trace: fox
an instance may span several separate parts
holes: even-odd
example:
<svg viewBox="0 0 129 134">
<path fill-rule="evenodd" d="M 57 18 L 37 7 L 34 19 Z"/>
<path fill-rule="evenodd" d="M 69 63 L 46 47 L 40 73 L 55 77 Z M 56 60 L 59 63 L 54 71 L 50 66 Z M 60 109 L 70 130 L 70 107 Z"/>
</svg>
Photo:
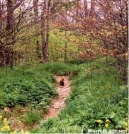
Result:
<svg viewBox="0 0 129 134">
<path fill-rule="evenodd" d="M 60 80 L 60 85 L 63 86 L 64 86 L 64 77 L 62 76 Z"/>
</svg>

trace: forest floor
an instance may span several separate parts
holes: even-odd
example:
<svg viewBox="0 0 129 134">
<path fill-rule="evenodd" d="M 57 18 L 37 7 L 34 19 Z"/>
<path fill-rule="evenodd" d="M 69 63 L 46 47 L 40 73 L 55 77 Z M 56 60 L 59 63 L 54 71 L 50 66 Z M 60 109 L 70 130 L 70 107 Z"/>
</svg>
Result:
<svg viewBox="0 0 129 134">
<path fill-rule="evenodd" d="M 50 106 L 47 113 L 44 116 L 43 120 L 48 120 L 46 119 L 52 118 L 58 116 L 58 115 L 62 109 L 66 106 L 65 101 L 68 96 L 70 93 L 70 81 L 68 76 L 64 76 L 64 86 L 61 86 L 59 83 L 59 82 L 61 78 L 61 76 L 55 76 L 56 80 L 57 80 L 56 89 L 58 93 L 58 97 L 53 99 L 52 101 L 52 105 L 50 105 Z M 11 127 L 12 128 L 17 131 L 19 131 L 23 129 L 26 130 L 31 130 L 33 125 L 33 129 L 34 128 L 37 128 L 38 124 L 33 124 L 31 127 L 26 124 L 21 121 L 19 121 L 19 118 L 23 118 L 24 116 L 24 114 L 26 110 L 26 109 L 21 107 L 16 110 L 7 108 L 4 109 L 6 113 L 10 113 L 11 117 L 9 119 Z M 15 118 L 16 114 L 18 119 Z M 39 114 L 41 114 L 40 112 Z"/>
<path fill-rule="evenodd" d="M 64 76 L 64 86 L 61 86 L 59 83 L 59 82 L 61 78 L 61 76 L 55 76 L 58 83 L 56 86 L 57 91 L 59 95 L 58 98 L 54 98 L 52 102 L 53 102 L 44 118 L 45 120 L 49 118 L 56 117 L 59 113 L 65 106 L 66 105 L 65 102 L 66 99 L 70 93 L 70 82 L 68 76 Z"/>
</svg>

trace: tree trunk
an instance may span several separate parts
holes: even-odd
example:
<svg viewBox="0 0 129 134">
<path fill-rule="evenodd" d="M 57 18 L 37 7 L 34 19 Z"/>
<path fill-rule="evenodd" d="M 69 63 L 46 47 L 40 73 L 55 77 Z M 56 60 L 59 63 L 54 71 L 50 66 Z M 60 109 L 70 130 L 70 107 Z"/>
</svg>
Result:
<svg viewBox="0 0 129 134">
<path fill-rule="evenodd" d="M 2 20 L 2 2 L 0 0 L 0 20 Z M 1 36 L 2 28 L 2 21 L 0 21 L 0 34 Z M 0 38 L 1 38 L 1 37 L 0 36 Z"/>
<path fill-rule="evenodd" d="M 38 17 L 38 0 L 33 0 L 34 12 L 34 17 L 35 23 Z"/>
<path fill-rule="evenodd" d="M 39 17 L 38 12 L 38 0 L 33 0 L 33 4 L 34 10 L 33 9 L 34 15 L 34 19 L 35 27 L 34 25 L 36 36 L 36 50 L 37 58 L 41 59 L 41 56 L 40 51 L 41 51 L 38 38 L 39 34 L 38 35 L 39 27 L 36 25 L 39 18 L 38 15 Z"/>
<path fill-rule="evenodd" d="M 14 26 L 14 13 L 13 4 L 12 0 L 7 0 L 7 18 L 6 33 L 6 41 L 7 39 L 6 45 L 7 47 L 6 48 L 8 49 L 4 50 L 8 52 L 8 55 L 6 55 L 6 64 L 8 60 L 9 62 L 11 70 L 13 67 L 13 52 L 14 38 L 15 38 L 13 33 L 14 31 L 13 32 Z"/>
<path fill-rule="evenodd" d="M 119 72 L 120 70 L 120 76 L 121 78 L 124 82 L 124 84 L 127 84 L 127 67 L 128 61 L 127 60 L 123 58 L 119 58 L 118 60 L 117 58 L 118 68 Z"/>
<path fill-rule="evenodd" d="M 49 23 L 50 19 L 49 21 L 50 13 L 50 4 L 51 0 L 47 1 L 49 2 L 44 1 L 44 4 L 41 16 L 41 30 L 42 44 L 42 51 L 44 62 L 49 62 L 49 54 L 48 50 L 49 36 Z"/>
<path fill-rule="evenodd" d="M 15 1 L 11 0 L 7 0 L 7 17 L 6 32 L 6 40 L 5 53 L 6 59 L 5 63 L 8 64 L 9 62 L 11 70 L 13 67 L 14 61 L 13 54 L 14 56 L 13 48 L 15 41 L 14 41 L 15 39 L 15 35 L 14 28 L 15 30 L 14 25 L 14 10 L 20 6 L 23 0 L 19 0 L 16 4 L 12 3 Z"/>
<path fill-rule="evenodd" d="M 44 62 L 49 62 L 48 53 L 48 44 L 44 43 L 43 45 L 42 43 L 42 52 L 44 60 Z"/>
<path fill-rule="evenodd" d="M 84 9 L 85 17 L 87 17 L 88 13 L 88 9 L 87 11 L 88 7 L 87 4 L 87 0 L 84 0 Z"/>
<path fill-rule="evenodd" d="M 65 42 L 64 54 L 64 61 L 65 61 L 69 60 L 67 58 L 67 41 L 66 41 Z M 66 39 L 67 35 L 67 31 L 65 29 L 65 39 L 67 40 L 67 38 Z"/>
<path fill-rule="evenodd" d="M 0 66 L 4 65 L 3 64 L 3 44 L 1 39 L 2 31 L 2 20 L 1 22 L 2 18 L 2 2 L 0 0 Z"/>
</svg>

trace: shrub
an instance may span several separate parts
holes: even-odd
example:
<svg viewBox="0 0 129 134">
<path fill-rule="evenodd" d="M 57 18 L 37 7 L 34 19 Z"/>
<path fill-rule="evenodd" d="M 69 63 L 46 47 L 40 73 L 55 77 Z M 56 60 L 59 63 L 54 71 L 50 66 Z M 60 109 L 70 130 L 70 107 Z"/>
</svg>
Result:
<svg viewBox="0 0 129 134">
<path fill-rule="evenodd" d="M 37 71 L 36 72 L 34 71 L 36 68 L 35 66 L 32 68 L 28 66 L 23 68 L 24 67 L 18 68 L 18 67 L 13 70 L 8 72 L 9 74 L 6 76 L 2 76 L 7 78 L 2 80 L 0 84 L 0 97 L 0 108 L 3 108 L 4 106 L 13 107 L 16 105 L 20 105 L 19 104 L 24 106 L 28 104 L 29 103 L 33 104 L 33 106 L 35 106 L 40 103 L 44 99 L 45 104 L 48 105 L 50 102 L 51 101 L 46 98 L 49 98 L 54 97 L 58 95 L 53 84 L 50 82 L 55 82 L 55 79 L 52 74 L 48 73 L 46 73 L 43 71 L 39 72 L 41 68 L 39 67 L 37 67 Z M 44 108 L 46 107 L 45 105 Z"/>
<path fill-rule="evenodd" d="M 70 132 L 87 133 L 88 129 L 99 130 L 97 129 L 104 130 L 102 129 L 110 130 L 108 129 L 121 130 L 127 130 L 127 120 L 128 106 L 127 108 L 128 100 L 127 86 L 122 84 L 124 83 L 120 80 L 115 78 L 113 71 L 109 71 L 111 70 L 111 65 L 107 66 L 105 66 L 105 62 L 103 65 L 103 60 L 101 60 L 101 65 L 100 63 L 92 62 L 92 68 L 90 68 L 90 64 L 83 64 L 79 65 L 81 68 L 79 74 L 72 82 L 72 92 L 67 100 L 67 105 L 64 110 L 62 110 L 58 117 L 54 119 L 49 120 L 45 122 L 41 125 L 41 128 L 37 129 L 36 132 L 49 132 L 49 133 L 53 132 L 57 133 Z M 74 132 L 73 128 L 76 128 Z M 91 82 L 91 78 L 92 76 L 92 80 Z M 77 127 L 78 130 L 76 130 Z M 115 69 L 114 67 L 113 70 Z"/>
<path fill-rule="evenodd" d="M 10 84 L 5 85 L 5 90 L 4 90 L 6 94 L 4 97 L 4 101 L 5 99 L 6 101 L 7 106 L 12 107 L 16 105 L 16 104 L 20 104 L 25 105 L 29 102 L 37 104 L 40 103 L 45 96 L 49 98 L 49 97 L 56 96 L 57 94 L 57 93 L 52 84 L 50 84 L 47 80 L 43 79 L 38 80 L 40 81 L 24 81 L 24 80 L 13 83 L 8 83 Z M 8 86 L 9 85 L 11 86 Z M 2 104 L 1 105 L 2 107 Z"/>
<path fill-rule="evenodd" d="M 67 75 L 77 73 L 79 73 L 80 69 L 81 68 L 79 68 L 75 65 L 70 64 L 66 63 L 60 63 L 62 64 L 58 63 L 54 62 L 56 63 L 51 63 L 50 65 L 50 63 L 45 65 L 44 68 L 45 70 L 54 74 L 61 75 Z"/>
<path fill-rule="evenodd" d="M 6 105 L 5 98 L 4 98 L 6 94 L 5 93 L 4 91 L 0 90 L 0 108 L 4 108 Z"/>
<path fill-rule="evenodd" d="M 23 122 L 29 124 L 29 125 L 33 125 L 33 124 L 38 122 L 42 117 L 42 114 L 40 114 L 36 111 L 31 111 L 33 112 L 28 112 L 26 113 L 24 119 L 23 117 Z"/>
</svg>

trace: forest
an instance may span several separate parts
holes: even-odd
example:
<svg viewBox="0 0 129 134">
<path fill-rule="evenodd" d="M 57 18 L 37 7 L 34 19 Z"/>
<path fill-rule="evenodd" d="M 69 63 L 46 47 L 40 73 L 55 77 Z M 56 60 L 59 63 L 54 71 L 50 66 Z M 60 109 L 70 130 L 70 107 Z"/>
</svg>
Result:
<svg viewBox="0 0 129 134">
<path fill-rule="evenodd" d="M 39 133 L 106 133 L 128 133 L 128 126 L 129 122 L 128 115 L 128 0 L 0 0 L 0 133 L 20 134 Z"/>
</svg>

